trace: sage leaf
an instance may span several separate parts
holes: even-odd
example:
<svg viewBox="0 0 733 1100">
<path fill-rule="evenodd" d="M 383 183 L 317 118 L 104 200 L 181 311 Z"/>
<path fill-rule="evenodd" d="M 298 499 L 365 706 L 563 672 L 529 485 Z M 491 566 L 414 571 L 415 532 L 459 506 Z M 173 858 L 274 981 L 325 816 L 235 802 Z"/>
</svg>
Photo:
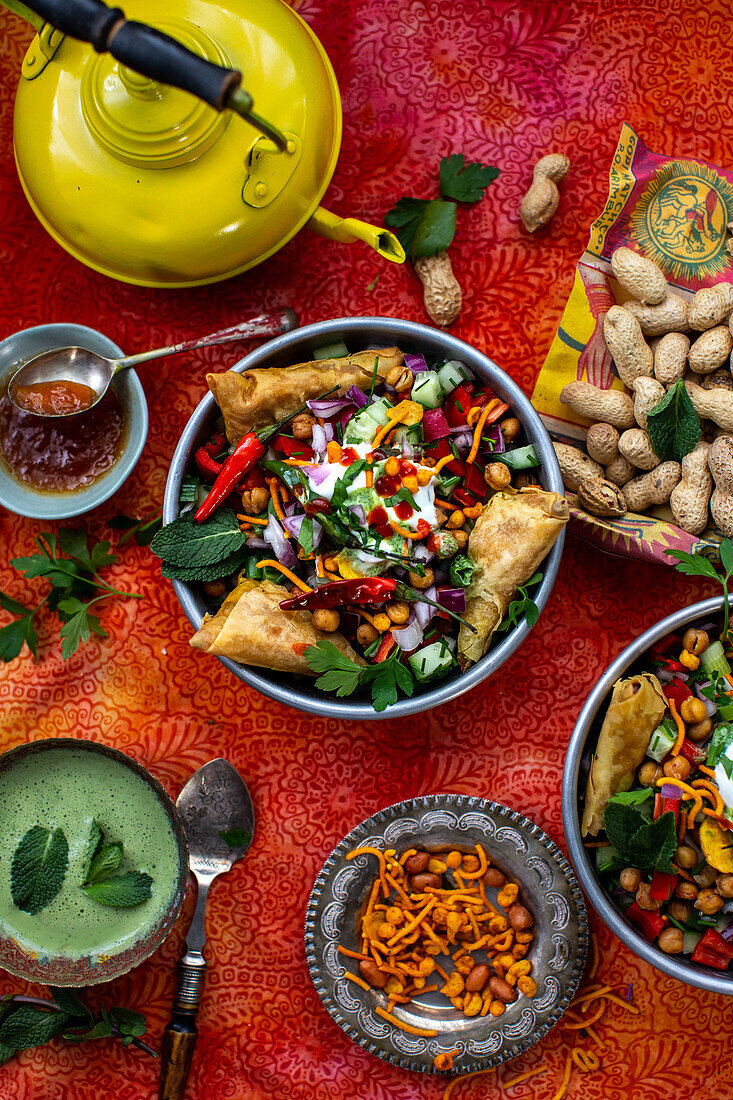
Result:
<svg viewBox="0 0 733 1100">
<path fill-rule="evenodd" d="M 68 865 L 68 843 L 62 828 L 50 830 L 36 824 L 27 831 L 15 851 L 11 866 L 11 893 L 15 905 L 24 911 L 34 914 L 40 911 L 54 898 L 61 888 Z"/>
</svg>

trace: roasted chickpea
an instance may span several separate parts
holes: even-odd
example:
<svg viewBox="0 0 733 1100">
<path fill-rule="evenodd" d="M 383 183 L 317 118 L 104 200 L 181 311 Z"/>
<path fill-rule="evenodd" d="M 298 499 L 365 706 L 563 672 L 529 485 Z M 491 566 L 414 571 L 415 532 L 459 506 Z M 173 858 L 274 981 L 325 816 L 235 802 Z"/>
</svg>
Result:
<svg viewBox="0 0 733 1100">
<path fill-rule="evenodd" d="M 363 622 L 359 626 L 356 633 L 356 638 L 360 645 L 367 647 L 377 639 L 378 633 L 370 623 Z"/>
<path fill-rule="evenodd" d="M 386 612 L 391 621 L 396 624 L 403 624 L 408 621 L 410 614 L 410 608 L 408 603 L 404 601 L 391 601 L 386 606 Z"/>
<path fill-rule="evenodd" d="M 255 487 L 253 488 L 244 490 L 241 497 L 242 509 L 246 515 L 257 515 L 267 507 L 271 495 L 266 487 Z"/>
<path fill-rule="evenodd" d="M 682 901 L 674 900 L 669 903 L 668 911 L 670 916 L 676 920 L 683 922 L 687 921 L 691 914 L 691 906 L 687 903 Z"/>
<path fill-rule="evenodd" d="M 733 874 L 724 874 L 717 877 L 716 883 L 717 889 L 720 895 L 725 898 L 733 898 Z"/>
<path fill-rule="evenodd" d="M 312 617 L 313 626 L 318 630 L 328 633 L 338 630 L 340 623 L 340 617 L 338 612 L 333 609 L 318 609 L 313 612 Z"/>
<path fill-rule="evenodd" d="M 699 668 L 700 662 L 699 658 L 685 649 L 683 649 L 679 656 L 679 661 L 683 666 L 691 671 L 695 671 Z"/>
<path fill-rule="evenodd" d="M 385 380 L 387 384 L 393 387 L 398 393 L 403 394 L 411 389 L 414 381 L 414 377 L 412 373 L 408 368 L 401 365 L 397 365 L 390 370 L 387 375 Z"/>
<path fill-rule="evenodd" d="M 654 786 L 656 781 L 663 773 L 661 765 L 655 763 L 651 761 L 647 761 L 640 766 L 637 773 L 638 781 L 644 786 Z"/>
<path fill-rule="evenodd" d="M 434 580 L 434 571 L 426 567 L 424 576 L 420 576 L 416 573 L 411 571 L 408 574 L 408 581 L 411 586 L 419 590 L 425 590 L 433 584 Z"/>
<path fill-rule="evenodd" d="M 695 866 L 699 860 L 697 852 L 691 846 L 683 845 L 677 848 L 675 857 L 678 866 L 685 870 L 688 870 Z"/>
<path fill-rule="evenodd" d="M 687 727 L 686 732 L 687 737 L 696 742 L 700 742 L 704 740 L 710 735 L 712 728 L 712 723 L 711 719 L 706 717 L 705 719 Z"/>
<path fill-rule="evenodd" d="M 686 724 L 691 724 L 701 722 L 708 716 L 704 702 L 697 698 L 693 697 L 684 699 L 680 707 L 680 716 Z"/>
<path fill-rule="evenodd" d="M 657 942 L 659 947 L 664 953 L 671 954 L 681 953 L 683 949 L 683 934 L 680 929 L 673 927 L 662 931 L 658 938 Z"/>
<path fill-rule="evenodd" d="M 718 912 L 722 909 L 724 903 L 723 899 L 715 890 L 709 889 L 704 889 L 700 891 L 694 904 L 696 909 L 706 915 L 712 915 Z"/>
<path fill-rule="evenodd" d="M 683 638 L 683 648 L 689 652 L 699 657 L 709 646 L 709 637 L 706 631 L 694 628 L 690 628 L 686 632 Z"/>
<path fill-rule="evenodd" d="M 381 612 L 373 616 L 373 624 L 376 630 L 380 633 L 382 633 L 388 630 L 392 624 L 390 618 L 386 613 Z"/>
<path fill-rule="evenodd" d="M 454 529 L 462 527 L 465 521 L 465 515 L 461 509 L 457 509 L 451 513 L 447 520 L 446 525 L 447 529 Z"/>
<path fill-rule="evenodd" d="M 222 597 L 226 591 L 226 583 L 222 580 L 215 580 L 217 581 L 205 582 L 202 586 L 205 596 L 215 599 Z"/>
<path fill-rule="evenodd" d="M 500 422 L 500 427 L 503 437 L 506 442 L 513 442 L 519 435 L 521 428 L 520 422 L 517 418 L 511 417 Z"/>
<path fill-rule="evenodd" d="M 677 756 L 665 762 L 663 766 L 663 772 L 665 776 L 686 781 L 690 775 L 692 769 L 690 764 L 683 756 Z"/>
<path fill-rule="evenodd" d="M 507 488 L 511 481 L 511 472 L 507 466 L 503 463 L 490 463 L 485 467 L 484 474 L 484 479 L 487 484 L 491 488 L 498 491 Z"/>
<path fill-rule="evenodd" d="M 716 871 L 707 864 L 698 874 L 693 875 L 695 883 L 701 888 L 708 888 L 712 886 L 715 881 L 716 875 Z"/>
<path fill-rule="evenodd" d="M 460 530 L 453 530 L 452 534 L 458 545 L 459 550 L 465 549 L 470 535 L 466 531 Z"/>
<path fill-rule="evenodd" d="M 311 439 L 313 429 L 316 424 L 315 418 L 307 413 L 301 413 L 293 418 L 291 422 L 291 431 L 294 438 L 302 440 Z"/>
<path fill-rule="evenodd" d="M 657 900 L 652 898 L 650 892 L 650 885 L 645 882 L 640 882 L 636 894 L 636 900 L 640 908 L 649 911 L 655 911 L 662 907 L 662 900 Z"/>
<path fill-rule="evenodd" d="M 641 876 L 640 872 L 637 868 L 629 867 L 622 870 L 619 877 L 619 882 L 622 889 L 630 893 L 636 893 L 639 887 L 641 880 Z"/>
<path fill-rule="evenodd" d="M 698 895 L 698 888 L 695 883 L 688 882 L 683 880 L 676 887 L 674 893 L 677 898 L 688 901 L 694 901 Z"/>
<path fill-rule="evenodd" d="M 463 855 L 462 864 L 462 869 L 469 873 L 474 873 L 479 869 L 480 863 L 477 856 L 470 854 Z"/>
</svg>

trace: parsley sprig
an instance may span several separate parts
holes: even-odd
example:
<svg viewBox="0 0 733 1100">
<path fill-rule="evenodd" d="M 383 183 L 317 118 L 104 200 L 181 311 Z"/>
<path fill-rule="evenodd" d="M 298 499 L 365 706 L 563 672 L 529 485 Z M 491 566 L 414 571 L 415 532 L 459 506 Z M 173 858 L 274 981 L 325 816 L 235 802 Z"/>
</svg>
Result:
<svg viewBox="0 0 733 1100">
<path fill-rule="evenodd" d="M 378 663 L 360 666 L 346 656 L 330 641 L 323 639 L 316 644 L 305 649 L 304 656 L 311 670 L 320 674 L 315 685 L 322 690 L 332 692 L 341 698 L 351 695 L 362 687 L 370 686 L 373 707 L 378 713 L 397 702 L 399 688 L 406 696 L 412 696 L 414 689 L 414 681 L 408 668 L 400 662 L 400 649 L 395 648 L 390 656 Z"/>
<path fill-rule="evenodd" d="M 91 609 L 100 601 L 112 597 L 140 599 L 141 595 L 116 589 L 100 576 L 100 570 L 115 564 L 118 558 L 110 552 L 110 543 L 105 540 L 90 545 L 87 534 L 80 528 L 61 528 L 58 533 L 42 532 L 34 539 L 39 551 L 31 555 L 11 559 L 11 565 L 29 580 L 44 579 L 51 587 L 46 596 L 34 608 L 24 605 L 4 592 L 0 592 L 0 608 L 18 617 L 0 629 L 0 660 L 7 663 L 18 657 L 25 642 L 35 659 L 37 651 L 36 615 L 43 608 L 55 613 L 61 624 L 61 657 L 68 659 L 93 633 L 100 637 L 108 636 L 99 618 Z"/>
<path fill-rule="evenodd" d="M 530 628 L 535 625 L 539 617 L 539 609 L 527 591 L 529 587 L 536 585 L 543 579 L 543 572 L 537 572 L 523 585 L 519 587 L 517 597 L 510 603 L 505 616 L 497 629 L 497 633 L 505 631 L 517 626 L 520 617 L 524 615 Z"/>
<path fill-rule="evenodd" d="M 733 573 L 733 542 L 729 539 L 724 539 L 720 544 L 719 551 L 720 559 L 724 573 L 720 574 L 713 563 L 705 556 L 699 553 L 689 553 L 675 549 L 665 549 L 665 554 L 676 559 L 675 569 L 681 573 L 690 576 L 700 576 L 715 580 L 722 584 L 724 593 L 723 626 L 721 637 L 721 642 L 726 642 L 728 638 L 730 613 L 729 604 L 728 583 Z"/>
</svg>

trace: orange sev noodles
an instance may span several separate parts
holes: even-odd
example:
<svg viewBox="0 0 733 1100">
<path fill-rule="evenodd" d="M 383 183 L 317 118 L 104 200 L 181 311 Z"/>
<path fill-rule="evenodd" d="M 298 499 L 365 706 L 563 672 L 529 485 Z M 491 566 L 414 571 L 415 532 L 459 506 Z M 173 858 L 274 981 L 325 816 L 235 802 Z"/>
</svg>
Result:
<svg viewBox="0 0 733 1100">
<path fill-rule="evenodd" d="M 309 593 L 313 590 L 308 586 L 290 570 L 275 559 L 264 559 L 256 563 L 256 568 L 261 568 L 270 567 L 278 570 L 293 583 L 305 593 Z"/>
<path fill-rule="evenodd" d="M 670 753 L 671 757 L 679 756 L 685 736 L 685 725 L 678 712 L 675 702 L 673 698 L 669 698 L 667 702 L 672 716 L 676 725 L 678 733 L 676 741 Z"/>
</svg>

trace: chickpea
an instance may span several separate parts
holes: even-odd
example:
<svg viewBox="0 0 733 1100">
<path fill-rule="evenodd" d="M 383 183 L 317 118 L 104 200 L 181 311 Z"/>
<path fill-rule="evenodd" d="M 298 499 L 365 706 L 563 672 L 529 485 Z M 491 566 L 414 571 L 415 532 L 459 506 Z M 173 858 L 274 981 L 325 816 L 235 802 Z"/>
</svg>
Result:
<svg viewBox="0 0 733 1100">
<path fill-rule="evenodd" d="M 656 780 L 663 774 L 661 765 L 655 763 L 651 761 L 647 761 L 640 766 L 637 775 L 638 781 L 644 786 L 651 787 L 655 785 Z"/>
<path fill-rule="evenodd" d="M 291 422 L 291 431 L 295 439 L 303 440 L 312 438 L 312 432 L 316 422 L 314 417 L 306 413 L 301 413 L 293 418 Z"/>
<path fill-rule="evenodd" d="M 397 906 L 390 906 L 385 913 L 385 920 L 396 927 L 403 923 L 404 915 L 402 909 Z"/>
<path fill-rule="evenodd" d="M 521 428 L 520 422 L 517 418 L 511 417 L 500 422 L 500 427 L 503 437 L 506 442 L 513 442 L 519 435 Z"/>
<path fill-rule="evenodd" d="M 475 961 L 470 954 L 465 954 L 454 960 L 455 966 L 459 973 L 465 976 L 470 974 L 475 965 Z"/>
<path fill-rule="evenodd" d="M 492 1000 L 489 1009 L 489 1014 L 493 1017 L 500 1017 L 505 1011 L 505 1005 L 499 1000 Z"/>
<path fill-rule="evenodd" d="M 491 488 L 498 491 L 507 488 L 511 481 L 511 472 L 505 463 L 489 463 L 484 470 L 484 479 L 487 485 Z"/>
<path fill-rule="evenodd" d="M 701 888 L 708 888 L 712 886 L 716 877 L 716 871 L 707 864 L 701 871 L 700 873 L 693 876 L 695 883 Z"/>
<path fill-rule="evenodd" d="M 478 503 L 469 507 L 464 506 L 463 510 L 466 517 L 470 519 L 477 519 L 482 515 L 484 504 Z"/>
<path fill-rule="evenodd" d="M 697 853 L 691 846 L 683 845 L 676 849 L 676 861 L 679 867 L 685 870 L 689 870 L 697 864 L 699 858 Z"/>
<path fill-rule="evenodd" d="M 247 515 L 257 515 L 267 507 L 271 495 L 266 487 L 254 487 L 254 488 L 243 491 L 241 499 L 243 512 Z"/>
<path fill-rule="evenodd" d="M 458 545 L 459 550 L 464 550 L 467 545 L 469 538 L 468 532 L 461 530 L 454 530 L 452 533 Z"/>
<path fill-rule="evenodd" d="M 517 987 L 521 993 L 530 998 L 536 994 L 537 990 L 536 982 L 530 976 L 522 975 L 517 982 Z"/>
<path fill-rule="evenodd" d="M 474 873 L 479 869 L 480 863 L 477 856 L 470 854 L 463 855 L 462 864 L 463 870 L 469 873 Z"/>
<path fill-rule="evenodd" d="M 695 902 L 695 908 L 706 915 L 712 915 L 718 912 L 722 909 L 724 902 L 722 897 L 712 889 L 704 889 L 700 891 Z"/>
<path fill-rule="evenodd" d="M 699 658 L 685 649 L 683 649 L 678 658 L 680 663 L 691 671 L 695 671 L 699 668 L 700 662 Z"/>
<path fill-rule="evenodd" d="M 312 617 L 313 626 L 318 630 L 328 633 L 338 630 L 340 623 L 340 617 L 338 612 L 333 609 L 318 609 L 313 612 Z"/>
<path fill-rule="evenodd" d="M 689 882 L 682 880 L 684 881 L 679 882 L 674 891 L 675 897 L 683 900 L 694 901 L 698 895 L 698 887 L 693 883 Z"/>
<path fill-rule="evenodd" d="M 693 724 L 703 721 L 708 716 L 704 702 L 698 698 L 692 697 L 684 700 L 680 707 L 680 716 L 686 724 Z"/>
<path fill-rule="evenodd" d="M 356 633 L 356 638 L 360 645 L 367 647 L 377 639 L 378 633 L 370 623 L 363 622 L 359 626 Z"/>
<path fill-rule="evenodd" d="M 630 893 L 636 893 L 639 887 L 641 880 L 641 875 L 639 870 L 633 867 L 629 867 L 622 870 L 619 877 L 619 882 L 622 889 Z"/>
<path fill-rule="evenodd" d="M 690 905 L 682 901 L 674 900 L 670 902 L 668 910 L 670 916 L 676 920 L 683 922 L 688 920 L 691 914 L 691 909 Z"/>
<path fill-rule="evenodd" d="M 683 638 L 683 648 L 698 657 L 709 647 L 709 637 L 706 631 L 690 628 L 686 632 Z"/>
<path fill-rule="evenodd" d="M 451 513 L 447 520 L 446 525 L 448 529 L 454 529 L 462 527 L 465 521 L 465 515 L 461 509 L 457 509 Z"/>
<path fill-rule="evenodd" d="M 674 927 L 663 930 L 660 934 L 657 941 L 659 947 L 664 953 L 671 954 L 681 953 L 683 949 L 683 934 L 680 929 Z"/>
<path fill-rule="evenodd" d="M 677 756 L 665 762 L 663 766 L 663 772 L 665 776 L 686 781 L 691 773 L 691 765 L 683 756 Z"/>
<path fill-rule="evenodd" d="M 387 384 L 393 387 L 398 393 L 403 394 L 412 389 L 414 378 L 412 373 L 408 368 L 401 365 L 397 365 L 390 370 L 387 375 L 385 380 Z"/>
<path fill-rule="evenodd" d="M 650 885 L 644 882 L 640 882 L 636 894 L 636 900 L 640 908 L 649 911 L 655 911 L 662 907 L 662 900 L 657 900 L 652 898 L 650 892 Z"/>
<path fill-rule="evenodd" d="M 396 476 L 399 472 L 400 467 L 399 460 L 394 456 L 390 456 L 385 463 L 385 473 L 390 476 Z"/>
<path fill-rule="evenodd" d="M 433 477 L 433 473 L 429 470 L 419 468 L 417 474 L 418 486 L 424 487 L 429 484 Z"/>
<path fill-rule="evenodd" d="M 419 576 L 418 574 L 411 571 L 408 574 L 408 581 L 411 586 L 419 590 L 425 590 L 433 584 L 434 580 L 434 571 L 427 567 L 423 576 Z"/>
<path fill-rule="evenodd" d="M 399 624 L 403 624 L 408 621 L 410 614 L 410 608 L 408 603 L 404 601 L 390 601 L 386 607 L 386 612 L 392 623 Z"/>
<path fill-rule="evenodd" d="M 214 599 L 222 597 L 226 591 L 226 583 L 222 580 L 215 580 L 217 581 L 206 582 L 202 585 L 204 593 L 207 597 Z"/>
<path fill-rule="evenodd" d="M 710 735 L 712 728 L 712 722 L 710 718 L 706 718 L 703 720 L 687 727 L 686 734 L 690 739 L 696 742 L 700 742 L 704 740 Z"/>
<path fill-rule="evenodd" d="M 725 898 L 733 898 L 733 874 L 724 874 L 717 877 L 716 883 L 717 889 L 720 895 Z"/>
</svg>

